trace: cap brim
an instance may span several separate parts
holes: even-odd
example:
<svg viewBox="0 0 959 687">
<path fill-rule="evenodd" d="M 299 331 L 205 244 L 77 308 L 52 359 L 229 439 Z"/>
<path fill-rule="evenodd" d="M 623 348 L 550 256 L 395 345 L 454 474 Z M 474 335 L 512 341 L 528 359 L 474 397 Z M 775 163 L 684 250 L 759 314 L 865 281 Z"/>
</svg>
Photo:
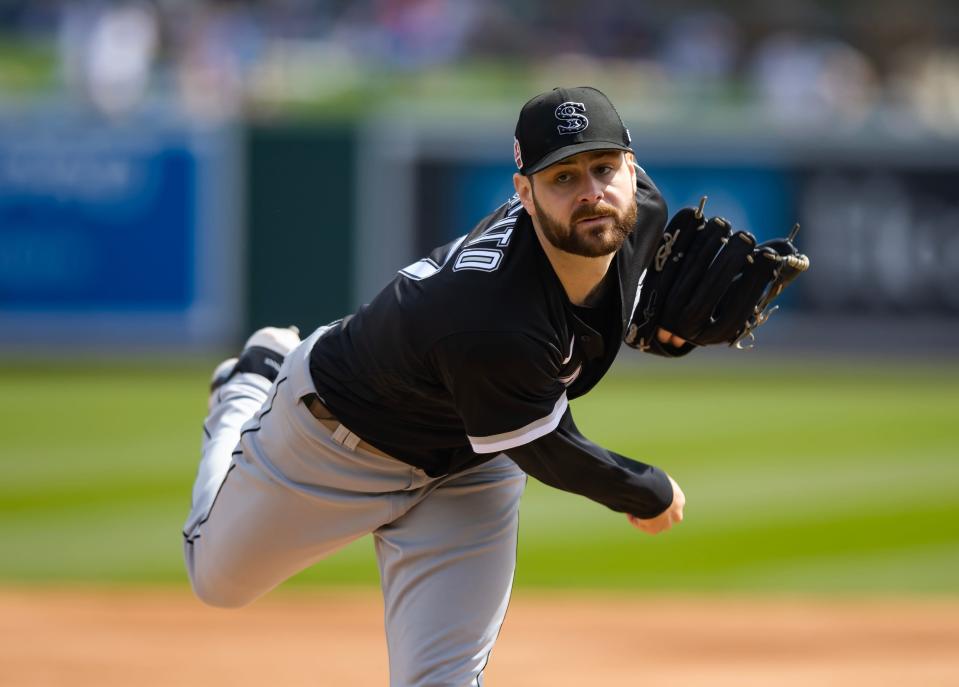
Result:
<svg viewBox="0 0 959 687">
<path fill-rule="evenodd" d="M 601 150 L 618 150 L 626 152 L 632 152 L 631 148 L 620 143 L 605 141 L 591 141 L 572 144 L 553 151 L 542 158 L 534 164 L 522 170 L 522 175 L 527 176 L 536 173 L 558 162 L 580 153 Z"/>
</svg>

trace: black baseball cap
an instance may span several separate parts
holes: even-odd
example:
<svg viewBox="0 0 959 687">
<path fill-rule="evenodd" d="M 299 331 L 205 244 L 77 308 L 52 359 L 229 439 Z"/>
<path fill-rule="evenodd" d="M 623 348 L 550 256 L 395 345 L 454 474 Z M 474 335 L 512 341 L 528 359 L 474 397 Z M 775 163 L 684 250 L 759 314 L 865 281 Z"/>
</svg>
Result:
<svg viewBox="0 0 959 687">
<path fill-rule="evenodd" d="M 534 97 L 523 106 L 516 125 L 514 143 L 514 158 L 520 173 L 528 176 L 568 157 L 582 152 L 609 149 L 630 151 L 630 135 L 618 113 L 607 97 L 596 88 L 584 87 L 557 88 Z"/>
</svg>

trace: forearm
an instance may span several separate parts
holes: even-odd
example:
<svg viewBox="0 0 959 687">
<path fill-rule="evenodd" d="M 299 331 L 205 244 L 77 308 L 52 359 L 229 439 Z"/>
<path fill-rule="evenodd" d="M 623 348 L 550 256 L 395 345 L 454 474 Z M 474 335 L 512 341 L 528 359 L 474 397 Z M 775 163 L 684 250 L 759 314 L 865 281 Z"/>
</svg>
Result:
<svg viewBox="0 0 959 687">
<path fill-rule="evenodd" d="M 508 451 L 509 457 L 528 474 L 550 486 L 587 497 L 618 512 L 628 513 L 641 518 L 651 518 L 666 510 L 671 504 L 673 496 L 672 486 L 666 473 L 658 468 L 627 458 L 593 443 L 580 434 L 568 410 L 556 430 L 532 442 Z"/>
</svg>

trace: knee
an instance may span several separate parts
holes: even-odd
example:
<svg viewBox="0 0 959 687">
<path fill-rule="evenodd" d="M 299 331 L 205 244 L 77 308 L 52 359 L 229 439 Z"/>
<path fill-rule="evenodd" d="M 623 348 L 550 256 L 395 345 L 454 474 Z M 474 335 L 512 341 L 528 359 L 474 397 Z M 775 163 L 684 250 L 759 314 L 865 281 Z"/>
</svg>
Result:
<svg viewBox="0 0 959 687">
<path fill-rule="evenodd" d="M 234 609 L 248 606 L 257 597 L 241 590 L 233 589 L 229 585 L 205 582 L 200 578 L 193 576 L 190 581 L 195 596 L 207 606 L 224 609 Z"/>
<path fill-rule="evenodd" d="M 186 566 L 191 586 L 195 596 L 206 605 L 218 608 L 238 608 L 248 605 L 257 598 L 259 594 L 226 579 L 216 567 L 211 567 L 203 556 L 197 556 L 192 542 L 187 542 L 185 549 Z"/>
</svg>

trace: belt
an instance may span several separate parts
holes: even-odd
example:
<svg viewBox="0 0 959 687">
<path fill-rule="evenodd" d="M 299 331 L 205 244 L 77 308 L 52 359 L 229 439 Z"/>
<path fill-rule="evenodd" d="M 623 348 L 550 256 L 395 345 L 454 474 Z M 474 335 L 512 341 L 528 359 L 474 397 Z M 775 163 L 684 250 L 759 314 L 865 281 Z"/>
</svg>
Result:
<svg viewBox="0 0 959 687">
<path fill-rule="evenodd" d="M 355 450 L 359 448 L 376 455 L 394 460 L 392 457 L 363 440 L 342 424 L 329 410 L 315 393 L 309 393 L 301 399 L 304 404 L 313 416 L 323 425 L 331 430 L 331 437 L 334 442 L 343 446 L 350 450 Z"/>
</svg>

